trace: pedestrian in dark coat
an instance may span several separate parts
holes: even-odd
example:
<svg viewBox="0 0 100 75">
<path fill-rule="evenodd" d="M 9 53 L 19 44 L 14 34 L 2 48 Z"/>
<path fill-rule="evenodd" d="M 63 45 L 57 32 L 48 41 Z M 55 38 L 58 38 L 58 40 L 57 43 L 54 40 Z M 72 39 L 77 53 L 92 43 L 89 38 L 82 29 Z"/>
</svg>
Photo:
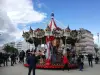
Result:
<svg viewBox="0 0 100 75">
<path fill-rule="evenodd" d="M 28 58 L 29 70 L 28 75 L 30 75 L 33 68 L 33 75 L 35 75 L 36 63 L 37 61 L 35 60 L 37 60 L 35 56 L 35 54 L 30 54 L 30 56 Z"/>
<path fill-rule="evenodd" d="M 1 51 L 0 54 L 0 66 L 1 68 L 1 64 L 3 63 L 3 55 Z"/>
<path fill-rule="evenodd" d="M 3 57 L 4 57 L 3 62 L 4 66 L 8 66 L 8 60 L 9 56 L 6 52 Z"/>
<path fill-rule="evenodd" d="M 15 58 L 14 54 L 15 53 L 11 54 L 10 59 L 11 57 L 11 66 L 14 66 Z"/>
<path fill-rule="evenodd" d="M 88 60 L 89 66 L 93 67 L 93 62 L 92 64 L 93 59 L 93 55 L 92 54 L 88 54 Z"/>
<path fill-rule="evenodd" d="M 98 56 L 96 56 L 95 59 L 95 63 L 98 64 L 99 60 Z"/>
</svg>

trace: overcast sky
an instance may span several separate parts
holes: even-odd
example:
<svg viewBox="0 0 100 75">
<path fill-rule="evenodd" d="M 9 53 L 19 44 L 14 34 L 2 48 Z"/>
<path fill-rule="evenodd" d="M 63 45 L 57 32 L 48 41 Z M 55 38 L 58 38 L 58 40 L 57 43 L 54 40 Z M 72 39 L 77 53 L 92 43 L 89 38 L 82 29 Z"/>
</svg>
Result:
<svg viewBox="0 0 100 75">
<path fill-rule="evenodd" d="M 28 23 L 34 22 L 32 23 L 41 22 L 45 17 L 46 19 L 46 14 L 44 12 L 36 11 L 34 8 L 33 2 L 30 0 L 0 0 L 0 34 L 1 32 L 0 39 L 0 44 L 1 44 L 12 41 L 20 40 L 22 37 L 22 31 L 24 30 L 28 30 L 26 26 L 27 22 Z M 19 26 L 22 27 L 20 30 Z"/>
</svg>

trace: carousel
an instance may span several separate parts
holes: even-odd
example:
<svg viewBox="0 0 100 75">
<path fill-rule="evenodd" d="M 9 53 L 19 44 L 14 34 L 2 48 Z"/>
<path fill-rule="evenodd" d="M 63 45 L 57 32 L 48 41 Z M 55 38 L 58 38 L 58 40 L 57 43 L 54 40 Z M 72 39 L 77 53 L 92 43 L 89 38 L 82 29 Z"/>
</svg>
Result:
<svg viewBox="0 0 100 75">
<path fill-rule="evenodd" d="M 69 25 L 66 29 L 62 29 L 56 25 L 54 17 L 54 13 L 51 14 L 51 19 L 49 23 L 47 24 L 47 28 L 45 30 L 40 28 L 38 28 L 35 30 L 33 30 L 30 26 L 30 30 L 27 32 L 23 32 L 23 36 L 26 41 L 27 42 L 31 44 L 34 44 L 35 46 L 35 51 L 34 51 L 36 55 L 38 58 L 38 62 L 36 66 L 37 69 L 60 69 L 64 67 L 64 65 L 62 61 L 62 59 L 63 61 L 62 56 L 66 54 L 66 57 L 68 57 L 70 64 L 69 63 L 69 68 L 77 68 L 77 63 L 74 62 L 73 64 L 71 60 L 69 57 L 75 55 L 75 52 L 74 54 L 72 50 L 71 52 L 70 44 L 67 44 L 66 39 L 66 38 L 70 36 L 71 29 L 70 31 Z M 46 47 L 40 50 L 37 50 L 38 45 L 42 45 L 40 44 L 44 44 Z M 26 64 L 23 65 L 26 67 L 30 66 L 26 63 Z M 28 55 L 27 53 L 26 55 Z"/>
</svg>

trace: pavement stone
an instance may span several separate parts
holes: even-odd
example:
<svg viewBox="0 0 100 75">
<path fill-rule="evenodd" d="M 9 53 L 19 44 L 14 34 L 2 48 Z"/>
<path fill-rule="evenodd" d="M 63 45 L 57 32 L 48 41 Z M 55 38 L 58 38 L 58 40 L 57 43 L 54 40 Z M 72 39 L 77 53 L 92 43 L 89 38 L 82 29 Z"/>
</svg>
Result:
<svg viewBox="0 0 100 75">
<path fill-rule="evenodd" d="M 41 70 L 37 69 L 36 71 L 36 75 L 100 75 L 100 64 L 96 64 L 98 65 L 94 64 L 93 68 L 89 67 L 87 62 L 86 64 L 85 62 L 85 66 L 83 71 L 82 72 L 78 70 L 80 69 L 70 70 L 69 73 L 66 69 L 65 71 L 59 70 Z M 0 75 L 28 75 L 28 68 L 24 67 L 22 64 L 18 64 L 14 66 L 10 66 L 10 65 L 6 67 L 0 67 Z"/>
</svg>

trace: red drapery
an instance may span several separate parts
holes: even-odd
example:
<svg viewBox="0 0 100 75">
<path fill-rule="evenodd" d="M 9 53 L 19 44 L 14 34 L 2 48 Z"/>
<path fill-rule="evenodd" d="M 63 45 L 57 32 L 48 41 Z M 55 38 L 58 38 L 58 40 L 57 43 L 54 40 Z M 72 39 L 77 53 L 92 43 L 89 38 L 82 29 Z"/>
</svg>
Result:
<svg viewBox="0 0 100 75">
<path fill-rule="evenodd" d="M 53 41 L 55 39 L 54 36 L 47 36 L 46 39 L 46 43 L 49 41 Z"/>
<path fill-rule="evenodd" d="M 46 40 L 47 45 L 49 42 L 54 40 L 55 39 L 54 36 L 48 36 L 47 35 Z M 46 61 L 46 65 L 50 65 L 51 63 L 51 59 L 49 57 Z M 47 51 L 48 49 L 48 55 L 51 55 L 49 54 L 50 52 L 50 48 L 48 47 Z M 48 46 L 50 46 L 49 44 Z"/>
</svg>

